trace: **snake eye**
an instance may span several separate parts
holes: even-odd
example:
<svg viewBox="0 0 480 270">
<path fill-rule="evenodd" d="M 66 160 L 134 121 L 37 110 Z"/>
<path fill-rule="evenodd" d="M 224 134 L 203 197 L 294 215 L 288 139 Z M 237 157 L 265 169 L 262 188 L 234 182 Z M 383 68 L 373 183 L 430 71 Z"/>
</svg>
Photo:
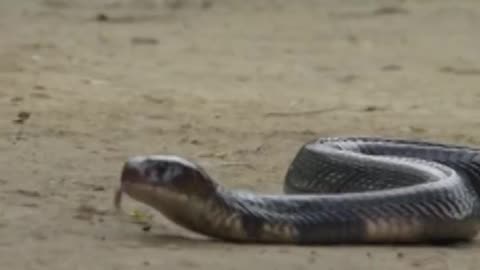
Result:
<svg viewBox="0 0 480 270">
<path fill-rule="evenodd" d="M 154 166 L 154 170 L 157 176 L 162 176 L 165 172 L 167 169 L 167 165 L 164 163 L 159 163 Z"/>
<path fill-rule="evenodd" d="M 166 162 L 154 162 L 146 171 L 148 177 L 154 182 L 159 184 L 163 184 L 170 183 L 181 173 L 181 169 L 177 164 Z"/>
<path fill-rule="evenodd" d="M 162 163 L 153 163 L 155 164 L 151 164 L 151 166 L 147 167 L 146 172 L 148 178 L 149 178 L 154 182 L 162 182 L 164 179 L 164 175 L 167 169 L 167 168 L 166 164 Z"/>
</svg>

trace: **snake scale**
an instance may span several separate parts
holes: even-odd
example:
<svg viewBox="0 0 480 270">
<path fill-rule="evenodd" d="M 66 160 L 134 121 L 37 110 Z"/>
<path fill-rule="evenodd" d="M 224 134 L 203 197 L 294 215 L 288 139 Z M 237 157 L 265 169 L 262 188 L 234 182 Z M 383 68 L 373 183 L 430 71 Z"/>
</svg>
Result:
<svg viewBox="0 0 480 270">
<path fill-rule="evenodd" d="M 211 178 L 201 166 L 184 158 L 172 155 L 148 155 L 131 157 L 125 162 L 121 177 L 121 184 L 116 196 L 116 206 L 120 207 L 121 195 L 125 193 L 134 199 L 158 210 L 175 223 L 197 233 L 226 241 L 258 243 L 315 244 L 364 243 L 447 243 L 473 240 L 480 227 L 480 149 L 464 146 L 403 139 L 390 139 L 378 137 L 328 137 L 315 139 L 304 144 L 293 159 L 286 173 L 284 184 L 284 194 L 266 194 L 234 190 L 227 188 Z"/>
</svg>

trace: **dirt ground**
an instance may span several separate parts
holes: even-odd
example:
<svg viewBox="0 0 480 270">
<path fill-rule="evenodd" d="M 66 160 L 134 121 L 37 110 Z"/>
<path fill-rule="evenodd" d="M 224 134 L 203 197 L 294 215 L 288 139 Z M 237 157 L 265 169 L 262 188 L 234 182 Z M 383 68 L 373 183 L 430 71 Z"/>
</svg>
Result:
<svg viewBox="0 0 480 270">
<path fill-rule="evenodd" d="M 478 242 L 451 247 L 405 246 L 310 246 L 238 245 L 208 240 L 177 227 L 147 207 L 127 200 L 124 208 L 154 214 L 154 227 L 147 233 L 129 219 L 120 219 L 112 214 L 112 200 L 122 164 L 131 155 L 157 153 L 177 154 L 197 161 L 213 176 L 228 187 L 278 193 L 287 167 L 300 145 L 311 139 L 323 136 L 368 135 L 416 138 L 480 146 L 479 104 L 480 100 L 480 4 L 476 1 L 385 1 L 378 0 L 360 1 L 245 1 L 63 0 L 23 1 L 0 1 L 0 204 L 0 269 L 214 269 L 314 269 L 337 270 L 360 269 L 437 269 L 478 270 L 480 246 Z"/>
</svg>

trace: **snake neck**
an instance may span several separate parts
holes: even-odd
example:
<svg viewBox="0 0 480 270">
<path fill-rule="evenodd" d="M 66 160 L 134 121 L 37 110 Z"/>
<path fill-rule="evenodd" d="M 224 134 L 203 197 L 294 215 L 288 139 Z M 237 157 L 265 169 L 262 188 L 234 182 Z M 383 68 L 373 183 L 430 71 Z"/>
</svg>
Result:
<svg viewBox="0 0 480 270">
<path fill-rule="evenodd" d="M 168 218 L 175 223 L 192 231 L 215 238 L 224 239 L 232 241 L 281 242 L 295 242 L 298 234 L 293 223 L 288 220 L 288 214 L 295 210 L 291 202 L 276 196 L 270 198 L 260 195 L 252 193 L 227 189 L 219 185 L 214 192 L 207 197 L 169 195 L 169 200 L 168 204 L 164 203 L 152 202 L 148 203 L 159 210 Z M 284 201 L 286 208 L 279 205 L 280 201 Z M 161 197 L 166 198 L 165 193 Z"/>
</svg>

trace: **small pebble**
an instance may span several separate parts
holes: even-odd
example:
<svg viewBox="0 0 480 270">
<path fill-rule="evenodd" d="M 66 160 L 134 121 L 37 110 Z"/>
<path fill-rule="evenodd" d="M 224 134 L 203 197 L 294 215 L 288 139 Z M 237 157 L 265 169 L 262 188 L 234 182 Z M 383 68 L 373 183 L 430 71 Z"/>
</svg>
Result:
<svg viewBox="0 0 480 270">
<path fill-rule="evenodd" d="M 151 229 L 151 225 L 149 224 L 145 224 L 147 225 L 142 226 L 142 230 L 145 232 L 149 232 Z"/>
<path fill-rule="evenodd" d="M 96 18 L 95 18 L 97 21 L 104 22 L 109 20 L 109 18 L 106 14 L 102 13 L 98 13 L 100 14 L 97 14 Z"/>
<path fill-rule="evenodd" d="M 159 43 L 157 39 L 149 37 L 134 37 L 131 39 L 131 43 L 133 44 L 140 45 L 154 45 Z"/>
</svg>

